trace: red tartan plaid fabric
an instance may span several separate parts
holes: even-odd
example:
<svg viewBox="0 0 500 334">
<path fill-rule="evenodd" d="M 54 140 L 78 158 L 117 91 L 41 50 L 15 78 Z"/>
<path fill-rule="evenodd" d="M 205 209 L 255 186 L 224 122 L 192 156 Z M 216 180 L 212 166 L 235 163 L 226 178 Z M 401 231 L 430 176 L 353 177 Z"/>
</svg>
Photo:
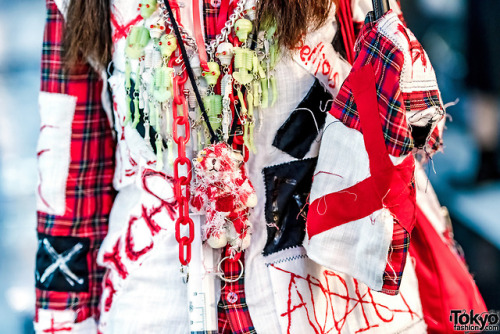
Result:
<svg viewBox="0 0 500 334">
<path fill-rule="evenodd" d="M 429 108 L 435 106 L 441 106 L 440 95 L 439 91 L 435 90 L 430 91 L 418 92 L 406 93 L 402 93 L 403 99 L 405 104 L 405 108 L 407 112 L 412 111 L 421 111 Z M 430 149 L 430 153 L 438 151 L 443 144 L 441 136 L 437 126 L 433 131 L 428 140 L 427 145 Z"/>
<path fill-rule="evenodd" d="M 41 90 L 45 92 L 66 94 L 78 97 L 72 126 L 70 162 L 66 188 L 66 210 L 63 216 L 50 215 L 43 212 L 38 212 L 37 232 L 53 236 L 70 236 L 90 239 L 90 251 L 87 256 L 89 288 L 87 292 L 61 292 L 36 289 L 36 308 L 61 310 L 70 309 L 77 311 L 77 323 L 91 316 L 98 318 L 98 304 L 101 293 L 101 284 L 104 270 L 96 264 L 97 251 L 107 232 L 109 214 L 115 195 L 112 185 L 115 146 L 110 125 L 101 103 L 102 80 L 88 64 L 83 64 L 68 74 L 64 69 L 62 38 L 64 26 L 64 19 L 53 0 L 46 0 L 47 16 L 44 37 L 41 69 Z"/>
<path fill-rule="evenodd" d="M 393 225 L 393 232 L 392 241 L 387 263 L 384 274 L 384 283 L 381 291 L 390 295 L 396 295 L 399 290 L 403 273 L 405 266 L 410 243 L 410 235 L 396 220 Z"/>
<path fill-rule="evenodd" d="M 356 45 L 357 56 L 354 67 L 359 68 L 367 64 L 371 64 L 375 72 L 378 104 L 383 130 L 384 137 L 388 153 L 394 156 L 400 156 L 410 154 L 414 147 L 414 142 L 406 118 L 406 113 L 412 111 L 422 111 L 432 107 L 436 107 L 442 110 L 439 90 L 419 91 L 409 93 L 400 91 L 400 78 L 404 62 L 403 54 L 392 41 L 378 32 L 374 21 L 364 25 L 360 32 Z M 395 220 L 391 246 L 384 274 L 384 283 L 382 289 L 384 293 L 393 295 L 398 293 L 409 247 L 410 233 Z M 350 83 L 346 80 L 337 96 L 330 113 L 349 127 L 362 132 L 358 113 Z M 438 150 L 442 143 L 439 135 L 439 131 L 436 127 L 427 140 L 426 147 L 428 153 Z"/>
<path fill-rule="evenodd" d="M 206 40 L 210 40 L 214 39 L 219 32 L 216 31 L 216 26 L 218 18 L 219 8 L 212 6 L 213 0 L 203 0 L 203 9 L 205 37 Z"/>
<path fill-rule="evenodd" d="M 239 280 L 233 283 L 227 282 L 222 282 L 223 286 L 220 300 L 218 304 L 218 321 L 219 333 L 228 333 L 239 334 L 256 333 L 249 314 L 244 291 L 244 275 Z M 224 273 L 224 277 L 231 280 L 237 279 L 240 274 L 241 267 L 238 261 L 233 261 L 227 260 L 222 263 L 222 269 Z M 244 266 L 244 254 L 240 258 L 240 259 Z"/>
<path fill-rule="evenodd" d="M 414 92 L 410 94 L 403 94 L 400 89 L 399 83 L 404 61 L 403 55 L 392 41 L 377 32 L 374 28 L 375 22 L 365 24 L 359 35 L 356 45 L 357 56 L 356 63 L 359 67 L 371 63 L 375 70 L 379 110 L 385 111 L 379 115 L 383 118 L 383 129 L 388 153 L 394 156 L 401 156 L 410 153 L 414 147 L 413 138 L 404 113 L 409 110 L 423 110 L 412 108 L 427 106 L 423 109 L 433 106 L 442 109 L 439 96 L 439 91 L 419 92 Z M 334 106 L 330 112 L 335 117 L 341 121 L 347 126 L 362 132 L 360 127 L 359 118 L 351 89 L 348 84 L 344 84 L 334 102 Z M 434 131 L 427 143 L 433 150 L 437 150 L 441 142 L 438 131 Z"/>
<path fill-rule="evenodd" d="M 238 282 L 232 283 L 227 283 L 221 294 L 221 298 L 218 305 L 218 319 L 219 333 L 232 333 L 236 334 L 251 333 L 255 333 L 253 326 L 245 300 L 244 283 L 244 276 Z M 217 1 L 209 0 L 204 0 L 203 5 L 205 36 L 208 41 L 214 39 L 219 32 L 217 28 L 217 22 L 219 18 L 219 8 L 211 5 Z M 224 277 L 232 279 L 236 278 L 240 275 L 238 262 L 225 261 L 223 264 Z M 233 303 L 228 302 L 228 294 L 232 297 L 237 295 L 237 301 Z M 233 13 L 234 3 L 229 6 L 229 13 Z M 241 260 L 243 261 L 244 256 L 241 256 Z"/>
</svg>

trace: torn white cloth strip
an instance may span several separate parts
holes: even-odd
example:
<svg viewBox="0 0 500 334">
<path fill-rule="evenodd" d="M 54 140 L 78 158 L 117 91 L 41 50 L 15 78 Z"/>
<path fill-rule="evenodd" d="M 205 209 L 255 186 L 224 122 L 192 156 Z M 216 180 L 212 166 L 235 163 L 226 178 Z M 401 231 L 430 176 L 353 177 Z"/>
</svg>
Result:
<svg viewBox="0 0 500 334">
<path fill-rule="evenodd" d="M 61 215 L 65 214 L 66 204 L 66 184 L 69 171 L 71 148 L 72 123 L 75 111 L 77 97 L 63 94 L 40 92 L 39 99 L 39 109 L 41 121 L 37 149 L 39 176 L 37 192 L 37 210 L 48 214 Z"/>
<path fill-rule="evenodd" d="M 57 333 L 63 334 L 67 333 L 76 334 L 97 334 L 97 329 L 95 318 L 90 317 L 79 323 L 75 323 L 77 315 L 76 311 L 70 310 L 62 310 L 38 309 L 38 321 L 34 322 L 35 334 L 50 333 Z"/>
</svg>

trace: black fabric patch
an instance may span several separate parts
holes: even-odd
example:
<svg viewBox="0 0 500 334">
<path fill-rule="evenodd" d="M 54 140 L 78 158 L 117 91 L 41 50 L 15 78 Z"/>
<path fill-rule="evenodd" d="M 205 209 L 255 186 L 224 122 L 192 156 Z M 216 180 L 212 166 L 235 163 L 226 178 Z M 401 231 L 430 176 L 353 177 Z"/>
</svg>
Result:
<svg viewBox="0 0 500 334">
<path fill-rule="evenodd" d="M 87 238 L 51 236 L 39 233 L 38 235 L 39 245 L 36 257 L 36 269 L 35 273 L 36 287 L 43 290 L 60 291 L 86 292 L 89 288 L 88 279 L 89 272 L 88 268 L 87 257 L 90 247 L 90 240 Z M 63 259 L 62 263 L 58 265 L 54 265 L 59 258 Z"/>
<path fill-rule="evenodd" d="M 268 238 L 263 252 L 265 256 L 287 248 L 301 245 L 305 235 L 305 227 L 307 212 L 306 202 L 310 192 L 314 170 L 317 162 L 317 158 L 313 158 L 279 165 L 265 168 L 263 171 L 266 191 L 265 217 L 267 224 L 267 232 Z"/>
<path fill-rule="evenodd" d="M 326 117 L 326 113 L 331 105 L 332 95 L 322 87 L 317 78 L 315 82 L 305 97 L 296 108 L 285 123 L 279 129 L 274 139 L 273 146 L 285 152 L 298 159 L 302 159 L 308 152 L 313 142 L 318 137 L 318 131 L 323 127 Z"/>
</svg>

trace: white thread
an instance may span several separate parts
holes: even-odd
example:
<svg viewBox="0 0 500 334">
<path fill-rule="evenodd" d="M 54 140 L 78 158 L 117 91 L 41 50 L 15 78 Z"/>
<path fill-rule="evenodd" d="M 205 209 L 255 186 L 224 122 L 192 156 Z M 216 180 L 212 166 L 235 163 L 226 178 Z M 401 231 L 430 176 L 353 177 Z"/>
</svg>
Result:
<svg viewBox="0 0 500 334">
<path fill-rule="evenodd" d="M 313 119 L 317 132 L 318 133 L 320 132 L 319 127 L 315 117 L 313 111 L 307 108 L 296 108 L 294 111 L 304 110 L 309 111 Z"/>
<path fill-rule="evenodd" d="M 446 111 L 447 108 L 452 107 L 456 105 L 460 102 L 460 99 L 458 98 L 457 97 L 454 101 L 450 102 L 447 103 L 443 105 L 443 109 Z"/>
</svg>

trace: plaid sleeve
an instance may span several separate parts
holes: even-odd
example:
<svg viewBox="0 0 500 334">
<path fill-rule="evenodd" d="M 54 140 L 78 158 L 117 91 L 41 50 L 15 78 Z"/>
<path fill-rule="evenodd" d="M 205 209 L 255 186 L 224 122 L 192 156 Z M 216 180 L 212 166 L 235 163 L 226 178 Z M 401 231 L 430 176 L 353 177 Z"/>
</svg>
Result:
<svg viewBox="0 0 500 334">
<path fill-rule="evenodd" d="M 98 304 L 101 292 L 101 283 L 104 270 L 96 264 L 97 252 L 108 228 L 108 219 L 115 193 L 112 184 L 114 169 L 114 141 L 110 124 L 101 104 L 102 79 L 88 64 L 80 64 L 69 72 L 64 69 L 64 64 L 62 40 L 64 27 L 64 18 L 53 0 L 46 0 L 47 17 L 44 35 L 42 59 L 40 105 L 41 124 L 38 147 L 39 184 L 37 194 L 37 227 L 39 246 L 36 258 L 36 324 L 47 323 L 46 315 L 50 313 L 52 327 L 54 322 L 54 312 L 60 314 L 64 321 L 80 323 L 91 317 L 98 318 Z"/>
</svg>

